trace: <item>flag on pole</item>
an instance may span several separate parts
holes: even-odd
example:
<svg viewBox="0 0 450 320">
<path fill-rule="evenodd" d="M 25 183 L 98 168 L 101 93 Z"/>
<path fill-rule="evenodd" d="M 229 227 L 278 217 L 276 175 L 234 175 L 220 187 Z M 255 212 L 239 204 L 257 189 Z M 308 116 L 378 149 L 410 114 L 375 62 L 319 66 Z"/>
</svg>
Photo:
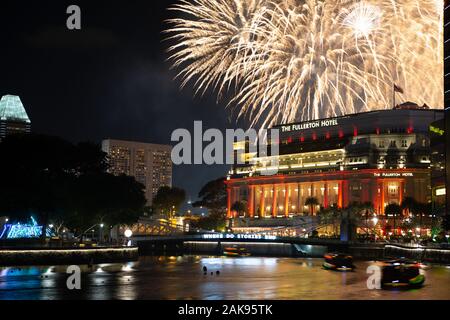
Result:
<svg viewBox="0 0 450 320">
<path fill-rule="evenodd" d="M 394 92 L 397 92 L 403 94 L 404 92 L 404 90 L 399 86 L 394 83 Z"/>
</svg>

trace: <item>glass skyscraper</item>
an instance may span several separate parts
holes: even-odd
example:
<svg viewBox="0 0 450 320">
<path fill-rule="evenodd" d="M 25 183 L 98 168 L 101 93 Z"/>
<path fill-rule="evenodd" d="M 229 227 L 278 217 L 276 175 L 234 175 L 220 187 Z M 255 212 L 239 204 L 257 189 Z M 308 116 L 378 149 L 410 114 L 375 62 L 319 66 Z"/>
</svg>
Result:
<svg viewBox="0 0 450 320">
<path fill-rule="evenodd" d="M 0 140 L 4 138 L 9 135 L 17 133 L 29 133 L 31 129 L 31 122 L 23 105 L 19 97 L 12 95 L 6 95 L 1 98 L 0 103 Z"/>
</svg>

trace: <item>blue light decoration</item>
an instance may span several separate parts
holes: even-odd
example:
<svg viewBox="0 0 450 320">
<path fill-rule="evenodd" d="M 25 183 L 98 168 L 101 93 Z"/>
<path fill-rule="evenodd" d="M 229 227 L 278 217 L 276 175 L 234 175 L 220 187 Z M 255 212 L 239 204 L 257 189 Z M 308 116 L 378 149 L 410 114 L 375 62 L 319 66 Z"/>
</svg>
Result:
<svg viewBox="0 0 450 320">
<path fill-rule="evenodd" d="M 39 238 L 42 234 L 42 228 L 44 227 L 38 225 L 35 219 L 31 216 L 31 223 L 27 224 L 23 224 L 19 223 L 15 224 L 5 224 L 2 231 L 0 235 L 0 239 L 28 239 Z M 49 237 L 53 236 L 53 232 L 52 232 L 51 228 L 47 228 L 46 235 Z"/>
</svg>

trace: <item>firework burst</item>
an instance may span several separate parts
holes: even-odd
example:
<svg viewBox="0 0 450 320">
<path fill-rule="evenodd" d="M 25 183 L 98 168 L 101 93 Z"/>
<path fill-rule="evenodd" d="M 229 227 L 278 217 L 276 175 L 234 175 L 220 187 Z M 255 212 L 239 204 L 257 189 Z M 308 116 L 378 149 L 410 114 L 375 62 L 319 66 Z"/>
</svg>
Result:
<svg viewBox="0 0 450 320">
<path fill-rule="evenodd" d="M 202 94 L 209 88 L 215 89 L 220 97 L 227 89 L 234 95 L 228 106 L 237 109 L 238 117 L 246 117 L 252 126 L 271 126 L 276 124 L 334 116 L 370 110 L 390 108 L 392 104 L 392 87 L 394 82 L 406 89 L 402 99 L 428 104 L 434 107 L 442 107 L 443 93 L 442 73 L 443 65 L 441 14 L 438 0 L 365 0 L 361 1 L 349 0 L 326 1 L 322 0 L 183 0 L 171 9 L 184 16 L 170 20 L 169 38 L 176 43 L 169 48 L 174 67 L 182 69 L 178 75 L 182 80 L 182 86 L 192 80 L 197 92 Z"/>
<path fill-rule="evenodd" d="M 168 30 L 170 40 L 178 42 L 169 49 L 172 54 L 170 58 L 174 61 L 174 67 L 182 67 L 182 71 L 178 75 L 182 80 L 182 88 L 188 82 L 195 78 L 195 86 L 197 91 L 202 93 L 210 87 L 217 88 L 219 93 L 233 83 L 238 83 L 245 73 L 245 65 L 247 61 L 251 61 L 256 53 L 254 46 L 253 30 L 258 29 L 258 17 L 262 11 L 262 1 L 258 0 L 194 0 L 190 1 L 182 0 L 179 4 L 169 9 L 185 14 L 185 18 L 172 19 L 168 22 L 173 26 Z"/>
</svg>

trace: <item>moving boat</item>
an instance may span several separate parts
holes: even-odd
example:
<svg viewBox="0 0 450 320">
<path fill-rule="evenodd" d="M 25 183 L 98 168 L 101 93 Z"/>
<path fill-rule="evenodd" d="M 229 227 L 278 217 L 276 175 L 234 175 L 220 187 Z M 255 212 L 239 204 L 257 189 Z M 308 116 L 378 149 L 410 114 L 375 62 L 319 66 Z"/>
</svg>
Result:
<svg viewBox="0 0 450 320">
<path fill-rule="evenodd" d="M 323 264 L 323 267 L 328 270 L 347 271 L 351 271 L 356 268 L 353 264 L 353 257 L 349 255 L 345 254 L 337 253 L 328 253 L 324 255 L 325 260 Z"/>
<path fill-rule="evenodd" d="M 414 261 L 410 261 L 401 259 L 384 262 L 382 265 L 382 275 L 381 284 L 383 288 L 393 288 L 404 287 L 409 288 L 422 286 L 425 281 L 425 276 L 420 273 L 421 265 Z"/>
<path fill-rule="evenodd" d="M 228 247 L 224 248 L 223 254 L 227 256 L 238 256 L 243 257 L 252 255 L 244 248 L 242 247 L 238 247 L 234 246 L 236 247 Z"/>
</svg>

